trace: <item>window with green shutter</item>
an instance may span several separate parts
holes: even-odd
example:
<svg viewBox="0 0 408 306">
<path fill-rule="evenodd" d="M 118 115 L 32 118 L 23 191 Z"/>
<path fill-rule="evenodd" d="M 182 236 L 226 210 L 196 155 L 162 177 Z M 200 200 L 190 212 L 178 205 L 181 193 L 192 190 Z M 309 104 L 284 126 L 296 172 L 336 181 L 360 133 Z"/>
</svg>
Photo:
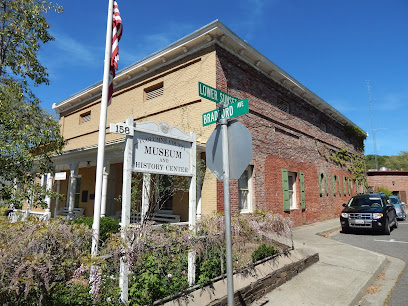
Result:
<svg viewBox="0 0 408 306">
<path fill-rule="evenodd" d="M 284 211 L 290 211 L 290 204 L 289 187 L 288 170 L 286 169 L 281 169 L 282 177 L 282 181 L 283 197 L 283 201 Z"/>
<path fill-rule="evenodd" d="M 336 176 L 334 175 L 332 175 L 332 186 L 333 196 L 336 196 Z"/>
<path fill-rule="evenodd" d="M 340 197 L 341 195 L 341 183 L 340 176 L 337 180 L 338 184 L 338 193 Z"/>
<path fill-rule="evenodd" d="M 322 183 L 323 175 L 324 174 L 320 173 L 318 175 L 319 194 L 321 197 L 323 194 L 322 187 Z"/>
<path fill-rule="evenodd" d="M 349 180 L 347 176 L 346 179 L 346 195 L 349 195 Z"/>
<path fill-rule="evenodd" d="M 325 181 L 325 188 L 326 196 L 330 195 L 329 194 L 329 190 L 327 176 L 324 177 Z"/>
<path fill-rule="evenodd" d="M 345 197 L 347 194 L 346 191 L 347 193 L 346 183 L 346 179 L 347 178 L 343 177 L 343 189 Z"/>
<path fill-rule="evenodd" d="M 304 173 L 302 172 L 300 172 L 300 178 L 299 176 L 300 186 L 300 198 L 301 206 L 302 210 L 305 210 L 305 194 L 304 177 Z"/>
</svg>

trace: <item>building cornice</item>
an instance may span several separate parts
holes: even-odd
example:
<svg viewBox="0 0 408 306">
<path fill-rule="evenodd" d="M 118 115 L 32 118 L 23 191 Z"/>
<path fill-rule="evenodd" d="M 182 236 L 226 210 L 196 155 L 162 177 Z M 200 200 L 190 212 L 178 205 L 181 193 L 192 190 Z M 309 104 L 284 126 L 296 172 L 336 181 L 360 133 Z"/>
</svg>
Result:
<svg viewBox="0 0 408 306">
<path fill-rule="evenodd" d="M 245 41 L 235 34 L 219 21 L 216 20 L 211 23 L 184 37 L 165 48 L 119 71 L 114 80 L 114 85 L 124 87 L 135 79 L 140 78 L 191 54 L 216 44 L 224 48 L 293 93 L 302 99 L 338 122 L 343 125 L 358 126 L 322 99 L 316 95 L 287 73 L 252 47 Z M 102 81 L 101 81 L 89 87 L 60 102 L 53 104 L 53 109 L 59 114 L 85 104 L 89 101 L 100 98 L 102 89 Z"/>
<path fill-rule="evenodd" d="M 370 176 L 408 176 L 408 171 L 389 170 L 385 171 L 375 170 L 369 170 L 368 172 L 367 170 L 367 175 Z"/>
</svg>

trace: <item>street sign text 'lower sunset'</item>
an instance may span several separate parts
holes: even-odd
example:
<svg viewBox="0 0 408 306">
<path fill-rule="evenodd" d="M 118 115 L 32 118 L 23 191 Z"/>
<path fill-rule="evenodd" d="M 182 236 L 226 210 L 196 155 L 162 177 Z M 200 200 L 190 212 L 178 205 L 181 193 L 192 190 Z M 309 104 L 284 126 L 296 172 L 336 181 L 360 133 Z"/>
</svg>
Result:
<svg viewBox="0 0 408 306">
<path fill-rule="evenodd" d="M 199 96 L 212 101 L 218 103 L 225 105 L 227 105 L 231 103 L 233 103 L 239 100 L 238 98 L 231 96 L 221 91 L 203 83 L 199 82 L 198 84 L 199 90 Z"/>
</svg>

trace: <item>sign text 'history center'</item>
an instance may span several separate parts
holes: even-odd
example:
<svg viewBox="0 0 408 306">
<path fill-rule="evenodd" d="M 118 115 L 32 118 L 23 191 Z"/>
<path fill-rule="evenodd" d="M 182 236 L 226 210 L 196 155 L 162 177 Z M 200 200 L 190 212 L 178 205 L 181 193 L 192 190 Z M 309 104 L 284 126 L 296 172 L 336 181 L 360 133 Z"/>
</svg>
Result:
<svg viewBox="0 0 408 306">
<path fill-rule="evenodd" d="M 165 172 L 174 175 L 188 175 L 190 172 L 190 157 L 191 145 L 187 142 L 180 140 L 143 133 L 139 133 L 135 130 L 134 146 L 135 154 L 135 158 L 133 170 L 138 172 L 161 173 Z"/>
</svg>

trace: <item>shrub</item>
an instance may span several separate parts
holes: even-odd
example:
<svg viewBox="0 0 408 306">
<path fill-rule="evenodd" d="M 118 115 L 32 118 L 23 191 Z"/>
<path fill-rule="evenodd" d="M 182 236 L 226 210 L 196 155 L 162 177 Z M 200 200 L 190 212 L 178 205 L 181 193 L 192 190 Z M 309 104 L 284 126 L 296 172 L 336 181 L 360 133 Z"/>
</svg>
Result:
<svg viewBox="0 0 408 306">
<path fill-rule="evenodd" d="M 202 253 L 201 256 L 197 256 L 196 265 L 196 283 L 201 284 L 205 283 L 221 275 L 225 266 L 226 258 L 225 252 L 225 248 L 221 248 L 215 245 L 211 246 Z"/>
<path fill-rule="evenodd" d="M 84 305 L 82 306 L 101 305 L 124 305 L 120 301 L 120 290 L 117 284 L 118 281 L 110 278 L 102 280 L 102 286 L 101 290 L 103 293 L 94 301 L 90 292 L 91 287 L 88 279 L 79 279 L 71 281 L 67 283 L 60 283 L 54 287 L 51 293 L 49 301 L 50 301 L 50 305 L 69 306 Z"/>
<path fill-rule="evenodd" d="M 252 258 L 252 262 L 254 263 L 258 261 L 274 255 L 279 253 L 279 250 L 273 245 L 267 245 L 264 243 L 263 243 L 256 249 L 254 251 L 251 256 Z"/>
<path fill-rule="evenodd" d="M 376 192 L 381 193 L 383 193 L 387 195 L 388 196 L 393 196 L 393 192 L 387 188 L 383 186 L 380 186 L 376 188 Z"/>
<path fill-rule="evenodd" d="M 40 221 L 30 221 L 11 223 L 6 221 L 0 222 L 0 298 L 5 295 L 10 302 L 14 300 L 23 305 L 22 301 L 28 301 L 27 304 L 40 304 L 48 300 L 49 294 L 57 284 L 69 281 L 80 264 L 81 259 L 88 256 L 91 244 L 91 232 L 86 226 L 68 224 L 57 219 L 48 222 Z"/>
<path fill-rule="evenodd" d="M 225 264 L 224 220 L 221 215 L 203 217 L 198 223 L 198 233 L 185 226 L 169 225 L 155 226 L 150 222 L 137 227 L 129 227 L 124 233 L 125 241 L 119 231 L 119 221 L 111 218 L 101 218 L 101 240 L 107 241 L 100 247 L 100 256 L 91 259 L 90 252 L 93 218 L 82 217 L 72 222 L 56 219 L 46 222 L 34 220 L 14 223 L 0 220 L 0 301 L 6 305 L 118 305 L 120 293 L 118 279 L 120 258 L 124 255 L 129 266 L 129 305 L 150 304 L 165 297 L 178 293 L 188 288 L 188 251 L 194 251 L 197 257 L 196 264 L 196 283 L 203 284 L 222 274 Z M 263 243 L 252 255 L 252 260 L 256 261 L 276 254 L 278 250 L 271 245 L 279 237 L 290 242 L 292 225 L 289 219 L 261 212 L 244 216 L 234 216 L 232 224 L 233 245 L 240 245 L 233 254 L 233 258 L 242 250 L 246 250 L 248 257 L 244 263 L 248 263 L 252 248 L 246 249 L 248 243 L 252 246 Z M 89 284 L 91 263 L 98 268 L 97 273 L 92 269 L 93 282 Z"/>
<path fill-rule="evenodd" d="M 105 242 L 110 234 L 113 233 L 118 233 L 120 230 L 120 221 L 110 217 L 104 217 L 100 219 L 100 228 L 99 239 L 101 242 Z M 78 218 L 73 221 L 76 224 L 83 224 L 87 225 L 90 229 L 92 229 L 93 223 L 93 218 L 91 217 L 87 217 L 83 216 Z"/>
<path fill-rule="evenodd" d="M 188 265 L 188 260 L 187 253 L 162 254 L 160 249 L 154 252 L 147 252 L 140 262 L 132 267 L 132 276 L 129 282 L 129 305 L 142 305 L 151 304 L 155 301 L 176 293 L 188 288 L 188 277 L 187 273 Z"/>
<path fill-rule="evenodd" d="M 92 306 L 92 298 L 90 292 L 90 287 L 88 283 L 82 283 L 72 282 L 70 283 L 60 283 L 53 289 L 50 297 L 54 305 L 59 305 L 63 306 L 67 305 L 87 305 Z"/>
<path fill-rule="evenodd" d="M 7 206 L 0 205 L 0 216 L 7 216 L 12 210 Z"/>
</svg>

